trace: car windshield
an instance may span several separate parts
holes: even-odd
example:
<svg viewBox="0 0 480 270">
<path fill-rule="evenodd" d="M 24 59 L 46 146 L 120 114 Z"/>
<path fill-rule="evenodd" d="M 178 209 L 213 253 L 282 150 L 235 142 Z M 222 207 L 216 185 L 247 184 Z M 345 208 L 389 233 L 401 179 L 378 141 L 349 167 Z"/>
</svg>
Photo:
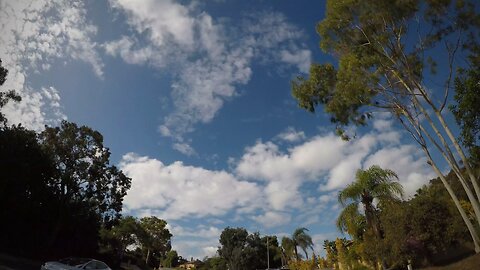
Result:
<svg viewBox="0 0 480 270">
<path fill-rule="evenodd" d="M 75 258 L 69 257 L 71 258 L 67 258 L 59 260 L 59 262 L 60 262 L 67 265 L 74 266 L 81 265 L 86 263 L 91 260 L 90 259 L 84 258 Z"/>
</svg>

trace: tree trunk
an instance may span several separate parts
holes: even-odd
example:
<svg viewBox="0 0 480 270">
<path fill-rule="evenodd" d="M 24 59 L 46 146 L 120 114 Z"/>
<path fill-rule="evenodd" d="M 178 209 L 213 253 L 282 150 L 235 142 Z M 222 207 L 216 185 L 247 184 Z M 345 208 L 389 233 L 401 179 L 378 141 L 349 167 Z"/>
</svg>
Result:
<svg viewBox="0 0 480 270">
<path fill-rule="evenodd" d="M 148 265 L 150 254 L 150 250 L 148 247 L 147 252 L 147 254 L 145 262 L 145 263 L 148 267 Z"/>
<path fill-rule="evenodd" d="M 480 253 L 480 240 L 478 235 L 473 225 L 465 212 L 458 199 L 451 187 L 444 176 L 436 165 L 431 158 L 429 153 L 427 152 L 428 157 L 432 167 L 440 178 L 442 182 L 443 183 L 455 204 L 463 219 L 472 237 L 476 253 Z"/>
<path fill-rule="evenodd" d="M 295 243 L 294 248 L 295 256 L 297 261 L 299 261 L 299 257 L 297 247 L 297 246 Z"/>
</svg>

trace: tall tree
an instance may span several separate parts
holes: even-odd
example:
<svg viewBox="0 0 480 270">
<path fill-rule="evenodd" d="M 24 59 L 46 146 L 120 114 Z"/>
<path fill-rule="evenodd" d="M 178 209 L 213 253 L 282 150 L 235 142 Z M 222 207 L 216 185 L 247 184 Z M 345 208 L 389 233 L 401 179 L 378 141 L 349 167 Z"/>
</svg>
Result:
<svg viewBox="0 0 480 270">
<path fill-rule="evenodd" d="M 49 242 L 51 247 L 66 245 L 70 243 L 67 239 L 70 233 L 70 227 L 74 224 L 71 213 L 76 211 L 79 216 L 91 216 L 91 220 L 96 218 L 97 228 L 91 230 L 100 230 L 100 222 L 109 224 L 119 218 L 122 205 L 123 198 L 130 187 L 131 179 L 127 177 L 117 168 L 109 163 L 110 152 L 103 144 L 103 136 L 98 132 L 86 126 L 79 126 L 74 123 L 63 121 L 59 127 L 47 127 L 39 136 L 40 141 L 54 161 L 57 173 L 52 185 L 55 189 L 55 195 L 60 202 L 55 210 L 55 217 L 56 225 L 52 226 L 51 236 Z"/>
<path fill-rule="evenodd" d="M 110 152 L 103 144 L 103 136 L 98 132 L 86 126 L 79 126 L 74 123 L 63 121 L 59 127 L 46 127 L 44 131 L 40 134 L 40 139 L 54 158 L 59 175 L 56 184 L 58 195 L 64 202 L 71 201 L 88 201 L 93 209 L 102 216 L 106 222 L 119 217 L 122 209 L 122 202 L 125 195 L 131 184 L 131 179 L 126 176 L 115 166 L 109 164 Z"/>
<path fill-rule="evenodd" d="M 290 238 L 286 236 L 283 236 L 281 242 L 282 251 L 282 255 L 284 262 L 283 266 L 284 265 L 288 265 L 289 262 L 294 258 L 296 258 L 295 249 L 295 245 L 294 241 Z"/>
<path fill-rule="evenodd" d="M 297 246 L 301 248 L 304 252 L 307 260 L 308 260 L 308 255 L 307 251 L 308 249 L 312 249 L 313 251 L 313 242 L 311 236 L 307 233 L 309 229 L 301 227 L 303 228 L 298 228 L 293 232 L 292 237 L 293 243 L 294 241 L 295 254 L 297 261 L 299 260 L 299 256 L 297 248 Z"/>
<path fill-rule="evenodd" d="M 452 188 L 446 180 L 434 152 L 447 163 L 457 176 L 462 185 L 475 212 L 477 222 L 480 224 L 480 186 L 474 172 L 467 159 L 468 155 L 460 145 L 454 134 L 452 126 L 445 119 L 446 107 L 448 102 L 456 69 L 459 65 L 457 60 L 478 44 L 480 22 L 475 1 L 462 0 L 442 1 L 420 1 L 333 0 L 327 1 L 326 18 L 317 25 L 317 31 L 321 37 L 320 47 L 323 51 L 332 55 L 338 60 L 338 65 L 326 64 L 312 64 L 309 78 L 299 78 L 292 83 L 293 93 L 301 107 L 313 112 L 318 105 L 324 105 L 325 110 L 337 126 L 339 134 L 348 139 L 343 127 L 350 125 L 365 125 L 376 111 L 388 111 L 408 131 L 424 152 L 430 165 L 440 178 L 448 191 L 469 230 L 475 245 L 475 251 L 480 252 L 480 240 L 479 233 L 468 218 Z M 432 80 L 443 80 L 442 84 L 427 84 Z M 442 64 L 443 69 L 437 73 L 438 63 Z M 466 173 L 461 172 L 464 165 Z"/>
<path fill-rule="evenodd" d="M 341 212 L 337 221 L 337 225 L 340 230 L 351 228 L 351 223 L 359 219 L 360 214 L 358 211 L 360 203 L 363 206 L 365 215 L 366 224 L 373 234 L 378 242 L 383 238 L 377 209 L 373 204 L 374 199 L 378 199 L 380 203 L 391 200 L 397 199 L 403 195 L 403 187 L 397 182 L 393 182 L 392 179 L 398 178 L 394 171 L 383 169 L 375 165 L 366 170 L 357 170 L 355 181 L 339 192 L 338 199 L 341 204 L 346 208 Z M 384 269 L 386 269 L 386 262 L 381 258 L 376 258 L 381 261 Z"/>
</svg>

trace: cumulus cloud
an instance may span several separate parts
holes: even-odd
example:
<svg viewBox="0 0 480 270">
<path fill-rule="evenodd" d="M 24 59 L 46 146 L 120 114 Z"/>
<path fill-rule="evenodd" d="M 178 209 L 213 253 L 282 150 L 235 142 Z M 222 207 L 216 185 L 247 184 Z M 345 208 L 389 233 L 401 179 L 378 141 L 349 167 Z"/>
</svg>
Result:
<svg viewBox="0 0 480 270">
<path fill-rule="evenodd" d="M 186 5 L 171 1 L 153 1 L 111 0 L 112 6 L 124 13 L 134 31 L 131 36 L 124 36 L 119 39 L 104 44 L 104 48 L 109 55 L 122 57 L 127 63 L 138 64 L 146 64 L 156 68 L 168 68 L 174 75 L 171 97 L 175 110 L 165 117 L 158 130 L 164 136 L 170 137 L 177 143 L 183 142 L 186 134 L 194 131 L 196 124 L 211 122 L 225 102 L 238 94 L 236 88 L 249 82 L 252 72 L 252 61 L 259 58 L 262 63 L 271 63 L 274 58 L 275 62 L 297 67 L 304 73 L 310 63 L 310 53 L 300 41 L 305 37 L 301 30 L 288 22 L 287 18 L 280 13 L 266 12 L 245 18 L 241 27 L 222 25 L 206 12 L 199 10 L 199 5 L 192 4 Z M 181 151 L 178 145 L 174 149 Z"/>
<path fill-rule="evenodd" d="M 40 129 L 46 124 L 51 124 L 66 117 L 61 111 L 59 104 L 60 100 L 59 92 L 50 86 L 38 89 L 31 87 L 26 79 L 29 74 L 48 70 L 55 59 L 70 59 L 82 61 L 90 65 L 98 77 L 103 77 L 103 64 L 97 52 L 97 45 L 92 39 L 98 29 L 86 20 L 86 12 L 83 1 L 46 1 L 42 0 L 34 1 L 18 0 L 20 1 L 0 1 L 0 44 L 0 56 L 4 65 L 9 71 L 9 75 L 5 84 L 2 89 L 14 89 L 19 93 L 23 100 L 20 104 L 9 105 L 5 110 L 6 115 L 11 123 L 22 123 L 29 128 Z"/>
<path fill-rule="evenodd" d="M 126 175 L 132 178 L 132 186 L 124 200 L 125 208 L 129 211 L 135 211 L 141 215 L 158 215 L 168 219 L 177 219 L 190 216 L 201 217 L 212 215 L 222 215 L 233 209 L 254 204 L 260 197 L 260 189 L 257 184 L 236 179 L 233 175 L 224 171 L 213 171 L 197 167 L 187 166 L 181 162 L 177 162 L 167 165 L 156 159 L 139 156 L 131 153 L 123 156 L 120 167 Z"/>
<path fill-rule="evenodd" d="M 397 131 L 387 129 L 382 132 L 374 131 L 359 136 L 355 139 L 347 142 L 332 133 L 318 135 L 302 143 L 283 151 L 280 146 L 271 141 L 265 142 L 259 141 L 252 146 L 246 148 L 244 155 L 236 162 L 235 173 L 244 179 L 265 183 L 265 193 L 270 208 L 280 210 L 288 208 L 298 208 L 305 205 L 305 199 L 300 190 L 303 185 L 308 182 L 318 183 L 319 192 L 330 192 L 343 188 L 354 180 L 356 170 L 376 164 L 396 171 L 408 195 L 413 194 L 416 189 L 427 182 L 433 175 L 425 160 L 415 146 L 401 143 L 399 139 L 402 135 Z M 391 121 L 382 119 L 379 121 Z"/>
</svg>

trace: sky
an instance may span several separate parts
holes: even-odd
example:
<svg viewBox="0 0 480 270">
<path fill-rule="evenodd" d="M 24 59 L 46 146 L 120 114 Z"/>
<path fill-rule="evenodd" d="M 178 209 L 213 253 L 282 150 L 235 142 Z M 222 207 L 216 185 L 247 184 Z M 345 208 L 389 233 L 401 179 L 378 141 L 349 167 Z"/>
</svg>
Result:
<svg viewBox="0 0 480 270">
<path fill-rule="evenodd" d="M 341 208 L 337 201 L 338 191 L 353 181 L 355 171 L 376 164 L 396 171 L 408 197 L 434 176 L 423 155 L 407 134 L 397 127 L 388 114 L 378 113 L 368 127 L 356 130 L 357 138 L 346 143 L 337 137 L 327 115 L 322 113 L 312 114 L 300 109 L 291 95 L 290 82 L 298 76 L 307 76 L 310 63 L 333 61 L 319 50 L 315 25 L 325 16 L 324 1 L 250 0 L 178 1 L 174 0 L 46 1 L 0 0 L 0 59 L 9 72 L 6 82 L 0 90 L 14 89 L 22 95 L 22 102 L 9 104 L 3 109 L 9 121 L 40 131 L 46 125 L 57 125 L 63 119 L 94 128 L 104 135 L 104 144 L 112 151 L 111 163 L 120 167 L 126 175 L 132 178 L 132 186 L 124 200 L 124 214 L 139 217 L 154 215 L 166 220 L 173 235 L 172 246 L 185 258 L 215 256 L 221 231 L 226 227 L 244 227 L 250 232 L 281 236 L 291 235 L 297 227 L 307 227 L 314 241 L 316 254 L 321 253 L 323 240 L 342 236 L 335 227 L 335 220 Z"/>
</svg>

